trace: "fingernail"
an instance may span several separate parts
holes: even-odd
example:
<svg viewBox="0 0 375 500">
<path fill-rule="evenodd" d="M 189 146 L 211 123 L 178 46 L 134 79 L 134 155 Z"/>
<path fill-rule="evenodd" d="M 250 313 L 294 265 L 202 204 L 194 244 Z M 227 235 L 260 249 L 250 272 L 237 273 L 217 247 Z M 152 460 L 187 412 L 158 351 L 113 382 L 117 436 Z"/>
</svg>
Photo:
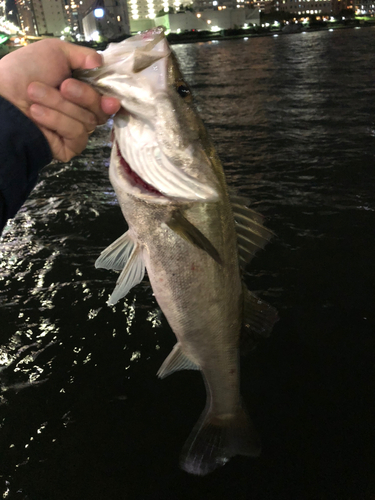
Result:
<svg viewBox="0 0 375 500">
<path fill-rule="evenodd" d="M 40 99 L 44 98 L 46 94 L 46 90 L 45 87 L 36 83 L 32 84 L 29 90 L 29 92 L 31 97 L 36 99 Z"/>
<path fill-rule="evenodd" d="M 93 69 L 98 67 L 101 66 L 101 58 L 100 54 L 96 53 L 97 54 L 91 54 L 86 57 L 85 64 L 85 69 Z"/>
<path fill-rule="evenodd" d="M 68 94 L 72 97 L 77 98 L 81 97 L 82 93 L 82 88 L 80 83 L 73 80 L 69 82 L 69 85 L 67 85 L 67 89 L 66 90 Z"/>
<path fill-rule="evenodd" d="M 35 116 L 38 117 L 44 115 L 44 111 L 43 107 L 37 104 L 33 104 L 30 108 L 31 113 Z"/>
</svg>

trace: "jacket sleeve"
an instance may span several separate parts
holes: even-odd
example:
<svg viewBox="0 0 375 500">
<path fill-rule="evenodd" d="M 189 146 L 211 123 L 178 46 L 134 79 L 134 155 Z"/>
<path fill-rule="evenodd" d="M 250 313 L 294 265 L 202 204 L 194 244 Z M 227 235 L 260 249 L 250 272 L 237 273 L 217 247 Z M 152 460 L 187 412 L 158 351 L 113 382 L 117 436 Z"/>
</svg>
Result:
<svg viewBox="0 0 375 500">
<path fill-rule="evenodd" d="M 42 133 L 34 123 L 16 107 L 0 96 L 0 233 L 8 219 L 14 216 L 27 198 L 32 189 L 36 184 L 39 170 L 52 161 L 52 154 L 47 141 Z"/>
</svg>

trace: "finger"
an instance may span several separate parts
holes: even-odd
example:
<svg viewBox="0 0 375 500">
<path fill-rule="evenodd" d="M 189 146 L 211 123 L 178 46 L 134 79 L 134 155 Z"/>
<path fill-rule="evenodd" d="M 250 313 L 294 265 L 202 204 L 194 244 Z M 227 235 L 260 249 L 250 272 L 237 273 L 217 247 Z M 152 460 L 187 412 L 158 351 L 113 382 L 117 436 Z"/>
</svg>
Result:
<svg viewBox="0 0 375 500">
<path fill-rule="evenodd" d="M 101 55 L 94 50 L 89 48 L 69 43 L 62 44 L 62 49 L 68 60 L 70 65 L 71 69 L 92 69 L 98 67 L 102 65 L 102 59 Z"/>
<path fill-rule="evenodd" d="M 75 147 L 76 145 L 65 142 L 57 133 L 50 130 L 42 126 L 39 126 L 40 130 L 42 131 L 46 138 L 48 142 L 52 152 L 54 160 L 55 159 L 63 162 L 67 162 L 73 158 L 73 157 L 78 155 L 81 151 Z M 71 149 L 71 146 L 73 146 L 76 150 Z"/>
<path fill-rule="evenodd" d="M 59 111 L 69 117 L 81 122 L 85 127 L 87 131 L 91 131 L 97 126 L 98 122 L 94 113 L 64 99 L 60 92 L 56 89 L 39 82 L 33 82 L 28 87 L 27 92 L 29 97 L 34 103 L 38 103 L 53 110 Z"/>
<path fill-rule="evenodd" d="M 68 100 L 94 113 L 99 124 L 103 124 L 107 121 L 109 116 L 102 110 L 101 103 L 101 97 L 99 93 L 94 90 L 91 86 L 83 82 L 71 78 L 66 80 L 61 84 L 60 91 L 63 97 Z"/>
<path fill-rule="evenodd" d="M 116 98 L 103 96 L 101 99 L 101 107 L 104 112 L 108 115 L 112 115 L 118 112 L 121 106 L 120 102 L 116 99 Z"/>
<path fill-rule="evenodd" d="M 60 160 L 67 161 L 61 151 L 63 145 L 65 149 L 78 154 L 83 151 L 87 143 L 88 138 L 88 134 L 86 129 L 82 123 L 60 112 L 38 104 L 33 104 L 30 108 L 30 113 L 33 120 L 40 126 L 55 134 L 55 135 L 47 134 L 46 136 L 48 140 L 55 158 Z M 56 149 L 56 137 L 59 136 L 60 140 L 60 147 Z M 55 139 L 52 143 L 50 141 L 53 136 Z M 57 154 L 60 156 L 55 156 Z"/>
</svg>

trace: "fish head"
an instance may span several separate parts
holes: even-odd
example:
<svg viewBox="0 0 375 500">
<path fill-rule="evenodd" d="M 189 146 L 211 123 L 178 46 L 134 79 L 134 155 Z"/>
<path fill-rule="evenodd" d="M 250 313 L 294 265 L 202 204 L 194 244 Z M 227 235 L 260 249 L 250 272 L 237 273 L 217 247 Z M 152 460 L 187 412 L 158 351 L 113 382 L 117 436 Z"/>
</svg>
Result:
<svg viewBox="0 0 375 500">
<path fill-rule="evenodd" d="M 156 203 L 212 202 L 218 199 L 219 184 L 212 166 L 212 161 L 202 138 L 206 131 L 194 107 L 190 89 L 184 81 L 175 56 L 169 46 L 162 28 L 155 28 L 115 44 L 110 44 L 103 54 L 103 66 L 95 70 L 82 71 L 74 76 L 88 82 L 104 94 L 116 97 L 121 102 L 122 108 L 114 118 L 113 143 L 110 166 L 110 178 L 118 196 L 123 192 Z"/>
</svg>

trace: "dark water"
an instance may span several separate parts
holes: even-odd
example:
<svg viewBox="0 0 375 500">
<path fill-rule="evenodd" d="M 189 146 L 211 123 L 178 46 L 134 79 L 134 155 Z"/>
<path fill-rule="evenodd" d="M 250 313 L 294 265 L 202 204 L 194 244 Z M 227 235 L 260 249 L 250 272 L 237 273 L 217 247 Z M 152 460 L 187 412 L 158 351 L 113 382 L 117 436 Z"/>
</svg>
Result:
<svg viewBox="0 0 375 500">
<path fill-rule="evenodd" d="M 180 372 L 160 382 L 154 375 L 174 344 L 174 338 L 145 281 L 113 309 L 104 304 L 115 285 L 116 274 L 93 268 L 94 260 L 104 248 L 122 233 L 126 227 L 107 177 L 109 149 L 108 126 L 94 134 L 84 155 L 68 164 L 56 164 L 45 169 L 29 201 L 3 235 L 0 248 L 1 309 L 0 352 L 0 489 L 3 498 L 37 500 L 176 500 L 313 499 L 366 500 L 375 498 L 374 362 L 375 358 L 375 231 L 375 30 L 361 29 L 178 46 L 174 47 L 224 164 L 230 185 L 252 200 L 253 206 L 267 217 L 267 224 L 278 236 L 252 264 L 245 277 L 246 284 L 279 309 L 280 319 L 272 336 L 242 361 L 242 393 L 264 443 L 260 459 L 234 458 L 223 468 L 204 478 L 190 476 L 178 468 L 179 451 L 204 406 L 205 393 L 199 372 Z"/>
</svg>

